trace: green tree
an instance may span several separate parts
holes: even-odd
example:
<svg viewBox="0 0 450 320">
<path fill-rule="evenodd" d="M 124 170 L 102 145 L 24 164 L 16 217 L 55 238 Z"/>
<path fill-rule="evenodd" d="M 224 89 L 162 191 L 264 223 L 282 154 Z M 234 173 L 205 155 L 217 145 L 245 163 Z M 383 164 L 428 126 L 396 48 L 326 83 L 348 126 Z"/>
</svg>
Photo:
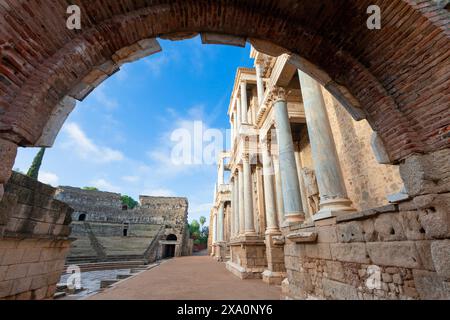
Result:
<svg viewBox="0 0 450 320">
<path fill-rule="evenodd" d="M 138 204 L 138 202 L 131 197 L 127 195 L 122 195 L 121 198 L 122 204 L 127 206 L 128 209 L 134 209 Z"/>
<path fill-rule="evenodd" d="M 99 191 L 99 189 L 95 187 L 86 187 L 88 186 L 84 187 L 83 186 L 82 190 L 91 191 Z"/>
<path fill-rule="evenodd" d="M 39 175 L 39 171 L 41 166 L 45 151 L 46 148 L 42 147 L 35 157 L 30 168 L 29 169 L 27 173 L 27 177 L 28 176 L 36 180 L 37 180 Z"/>
<path fill-rule="evenodd" d="M 202 216 L 199 218 L 200 224 L 203 230 L 203 227 L 206 222 L 206 218 L 203 216 Z"/>
</svg>

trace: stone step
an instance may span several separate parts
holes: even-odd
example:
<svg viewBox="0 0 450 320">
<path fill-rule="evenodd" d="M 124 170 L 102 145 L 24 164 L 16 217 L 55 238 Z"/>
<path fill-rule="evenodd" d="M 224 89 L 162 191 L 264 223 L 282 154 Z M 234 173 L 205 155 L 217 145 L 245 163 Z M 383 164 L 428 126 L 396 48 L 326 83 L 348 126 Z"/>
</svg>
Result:
<svg viewBox="0 0 450 320">
<path fill-rule="evenodd" d="M 132 276 L 131 274 L 119 274 L 118 276 L 117 274 L 117 279 L 120 280 L 126 279 Z"/>
</svg>

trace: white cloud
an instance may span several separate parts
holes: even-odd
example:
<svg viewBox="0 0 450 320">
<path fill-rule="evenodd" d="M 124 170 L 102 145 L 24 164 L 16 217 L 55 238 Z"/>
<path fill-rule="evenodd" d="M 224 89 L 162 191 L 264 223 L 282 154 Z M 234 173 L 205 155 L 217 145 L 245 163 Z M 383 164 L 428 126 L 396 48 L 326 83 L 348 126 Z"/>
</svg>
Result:
<svg viewBox="0 0 450 320">
<path fill-rule="evenodd" d="M 92 96 L 95 100 L 100 106 L 110 110 L 116 109 L 119 105 L 119 103 L 108 94 L 106 92 L 106 86 L 107 85 L 103 84 L 99 86 L 92 92 Z"/>
<path fill-rule="evenodd" d="M 96 145 L 91 139 L 89 139 L 79 126 L 79 125 L 73 122 L 69 122 L 64 126 L 63 130 L 68 136 L 68 140 L 65 146 L 74 150 L 82 159 L 89 160 L 95 162 L 101 163 L 105 163 L 124 160 L 124 155 L 120 151 L 112 149 L 108 147 Z"/>
<path fill-rule="evenodd" d="M 123 175 L 122 180 L 130 183 L 134 183 L 139 181 L 140 179 L 140 177 L 138 176 L 124 176 Z"/>
<path fill-rule="evenodd" d="M 142 192 L 142 195 L 149 196 L 155 196 L 166 197 L 170 197 L 175 196 L 175 193 L 171 190 L 162 188 L 158 188 L 156 189 L 152 189 L 146 190 Z"/>
<path fill-rule="evenodd" d="M 55 174 L 50 172 L 41 171 L 39 174 L 38 180 L 43 183 L 51 185 L 55 187 L 58 186 L 59 181 L 59 177 Z"/>
<path fill-rule="evenodd" d="M 113 192 L 120 193 L 120 188 L 111 184 L 111 183 L 104 179 L 97 179 L 90 182 L 90 185 L 97 188 L 102 191 Z"/>
</svg>

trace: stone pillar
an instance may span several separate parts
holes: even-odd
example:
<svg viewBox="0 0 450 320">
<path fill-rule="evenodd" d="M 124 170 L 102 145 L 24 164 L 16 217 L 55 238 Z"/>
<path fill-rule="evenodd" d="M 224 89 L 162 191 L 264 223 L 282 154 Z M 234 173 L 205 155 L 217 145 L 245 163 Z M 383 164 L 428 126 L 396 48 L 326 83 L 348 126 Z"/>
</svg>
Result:
<svg viewBox="0 0 450 320">
<path fill-rule="evenodd" d="M 213 244 L 215 245 L 217 241 L 217 215 L 218 214 L 214 213 L 213 220 Z"/>
<path fill-rule="evenodd" d="M 271 157 L 269 150 L 270 142 L 266 141 L 261 141 L 262 149 L 263 174 L 264 186 L 264 194 L 266 217 L 266 233 L 270 233 L 279 232 L 278 218 L 275 204 L 275 200 L 274 187 L 273 180 L 274 170 Z"/>
<path fill-rule="evenodd" d="M 312 217 L 314 221 L 319 220 L 337 216 L 337 215 L 354 211 L 356 210 L 351 207 L 352 203 L 348 197 L 331 129 L 320 85 L 308 75 L 299 70 L 299 75 L 307 124 L 311 146 L 313 159 L 320 196 L 320 211 Z"/>
<path fill-rule="evenodd" d="M 223 158 L 221 158 L 219 163 L 218 172 L 218 184 L 219 186 L 224 184 L 224 163 Z"/>
<path fill-rule="evenodd" d="M 305 216 L 301 199 L 301 195 L 295 157 L 295 153 L 288 113 L 287 103 L 285 90 L 277 86 L 272 92 L 272 98 L 274 103 L 275 119 L 279 151 L 279 161 L 282 186 L 282 190 L 286 222 L 291 223 L 304 221 Z"/>
<path fill-rule="evenodd" d="M 244 209 L 245 211 L 244 196 L 244 179 L 242 169 L 242 167 L 238 167 L 238 174 L 239 194 L 239 200 L 238 198 L 239 206 L 239 234 L 240 236 L 244 235 L 245 231 L 245 214 Z"/>
<path fill-rule="evenodd" d="M 235 192 L 233 200 L 234 200 L 235 204 L 234 223 L 234 228 L 235 232 L 234 236 L 235 238 L 239 236 L 240 234 L 240 226 L 239 221 L 240 219 L 239 214 L 240 210 L 239 203 L 239 198 L 240 194 L 239 189 L 240 188 L 239 181 L 239 177 L 237 173 L 234 173 L 234 184 Z"/>
<path fill-rule="evenodd" d="M 249 155 L 244 155 L 243 160 L 243 170 L 244 186 L 245 220 L 245 236 L 254 236 L 256 235 L 254 223 L 253 211 L 253 200 L 252 181 L 250 160 Z"/>
<path fill-rule="evenodd" d="M 241 126 L 242 122 L 242 112 L 241 103 L 239 98 L 236 98 L 236 117 L 237 121 L 236 123 L 237 127 L 236 134 L 238 134 L 240 126 Z"/>
<path fill-rule="evenodd" d="M 302 200 L 304 212 L 307 219 L 311 218 L 310 212 L 308 204 L 308 196 L 306 193 L 305 185 L 303 179 L 302 170 L 303 166 L 302 163 L 300 150 L 296 150 L 295 153 L 296 162 L 297 166 L 297 171 L 299 179 L 299 182 Z"/>
<path fill-rule="evenodd" d="M 263 71 L 263 67 L 259 64 L 258 63 L 255 67 L 256 71 L 257 90 L 258 100 L 259 107 L 263 103 L 265 91 L 264 86 L 262 75 Z"/>
<path fill-rule="evenodd" d="M 231 213 L 229 217 L 228 218 L 228 222 L 230 230 L 230 241 L 235 235 L 235 217 L 234 217 L 236 213 L 235 205 L 236 207 L 235 196 L 235 191 L 236 193 L 235 186 L 234 178 L 232 175 L 230 180 L 231 194 Z"/>
<path fill-rule="evenodd" d="M 224 240 L 224 203 L 222 202 L 220 202 L 218 211 L 217 226 L 217 242 L 223 242 Z"/>
<path fill-rule="evenodd" d="M 247 83 L 244 81 L 242 81 L 240 85 L 241 102 L 241 106 L 242 118 L 241 117 L 242 123 L 248 124 L 248 110 L 247 87 Z"/>
<path fill-rule="evenodd" d="M 275 179 L 276 199 L 277 212 L 278 218 L 279 226 L 283 224 L 284 220 L 285 213 L 284 210 L 284 204 L 282 192 L 282 185 L 281 181 L 280 168 L 278 158 L 277 156 L 272 156 L 272 158 L 274 166 Z"/>
</svg>

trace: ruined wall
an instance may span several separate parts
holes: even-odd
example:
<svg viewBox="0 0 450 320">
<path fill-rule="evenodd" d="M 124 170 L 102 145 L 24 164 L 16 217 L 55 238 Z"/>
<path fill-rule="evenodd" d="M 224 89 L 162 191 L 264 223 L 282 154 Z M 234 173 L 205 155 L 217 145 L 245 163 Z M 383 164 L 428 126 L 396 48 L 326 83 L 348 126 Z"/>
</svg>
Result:
<svg viewBox="0 0 450 320">
<path fill-rule="evenodd" d="M 52 298 L 61 275 L 64 269 L 64 262 L 70 247 L 69 233 L 72 209 L 67 205 L 54 199 L 55 188 L 45 185 L 19 173 L 14 173 L 6 186 L 4 196 L 0 204 L 0 299 L 41 299 Z"/>
<path fill-rule="evenodd" d="M 76 238 L 72 246 L 69 256 L 69 262 L 86 262 L 128 259 L 139 259 L 150 260 L 158 257 L 157 251 L 162 252 L 159 246 L 159 240 L 164 240 L 167 235 L 174 233 L 179 241 L 179 252 L 189 252 L 189 248 L 185 247 L 185 225 L 187 221 L 187 212 L 188 206 L 187 199 L 179 198 L 148 197 L 140 196 L 140 205 L 134 209 L 123 209 L 120 194 L 107 192 L 83 190 L 78 188 L 68 187 L 60 187 L 57 192 L 57 198 L 71 205 L 74 209 L 72 226 L 73 230 L 71 236 Z M 78 221 L 81 215 L 85 216 L 85 221 Z"/>
<path fill-rule="evenodd" d="M 283 230 L 286 240 L 284 251 L 288 278 L 283 282 L 283 293 L 286 297 L 303 299 L 309 296 L 328 299 L 450 299 L 450 195 L 449 191 L 450 179 L 450 149 L 429 155 L 417 157 L 401 164 L 402 176 L 405 180 L 405 185 L 415 187 L 415 196 L 409 200 L 332 219 L 318 221 L 314 224 L 299 226 L 292 226 Z M 296 243 L 291 236 L 296 234 L 299 239 L 302 234 L 304 239 Z M 318 235 L 316 240 L 306 239 L 311 233 Z M 436 180 L 430 184 L 431 177 Z"/>
</svg>

